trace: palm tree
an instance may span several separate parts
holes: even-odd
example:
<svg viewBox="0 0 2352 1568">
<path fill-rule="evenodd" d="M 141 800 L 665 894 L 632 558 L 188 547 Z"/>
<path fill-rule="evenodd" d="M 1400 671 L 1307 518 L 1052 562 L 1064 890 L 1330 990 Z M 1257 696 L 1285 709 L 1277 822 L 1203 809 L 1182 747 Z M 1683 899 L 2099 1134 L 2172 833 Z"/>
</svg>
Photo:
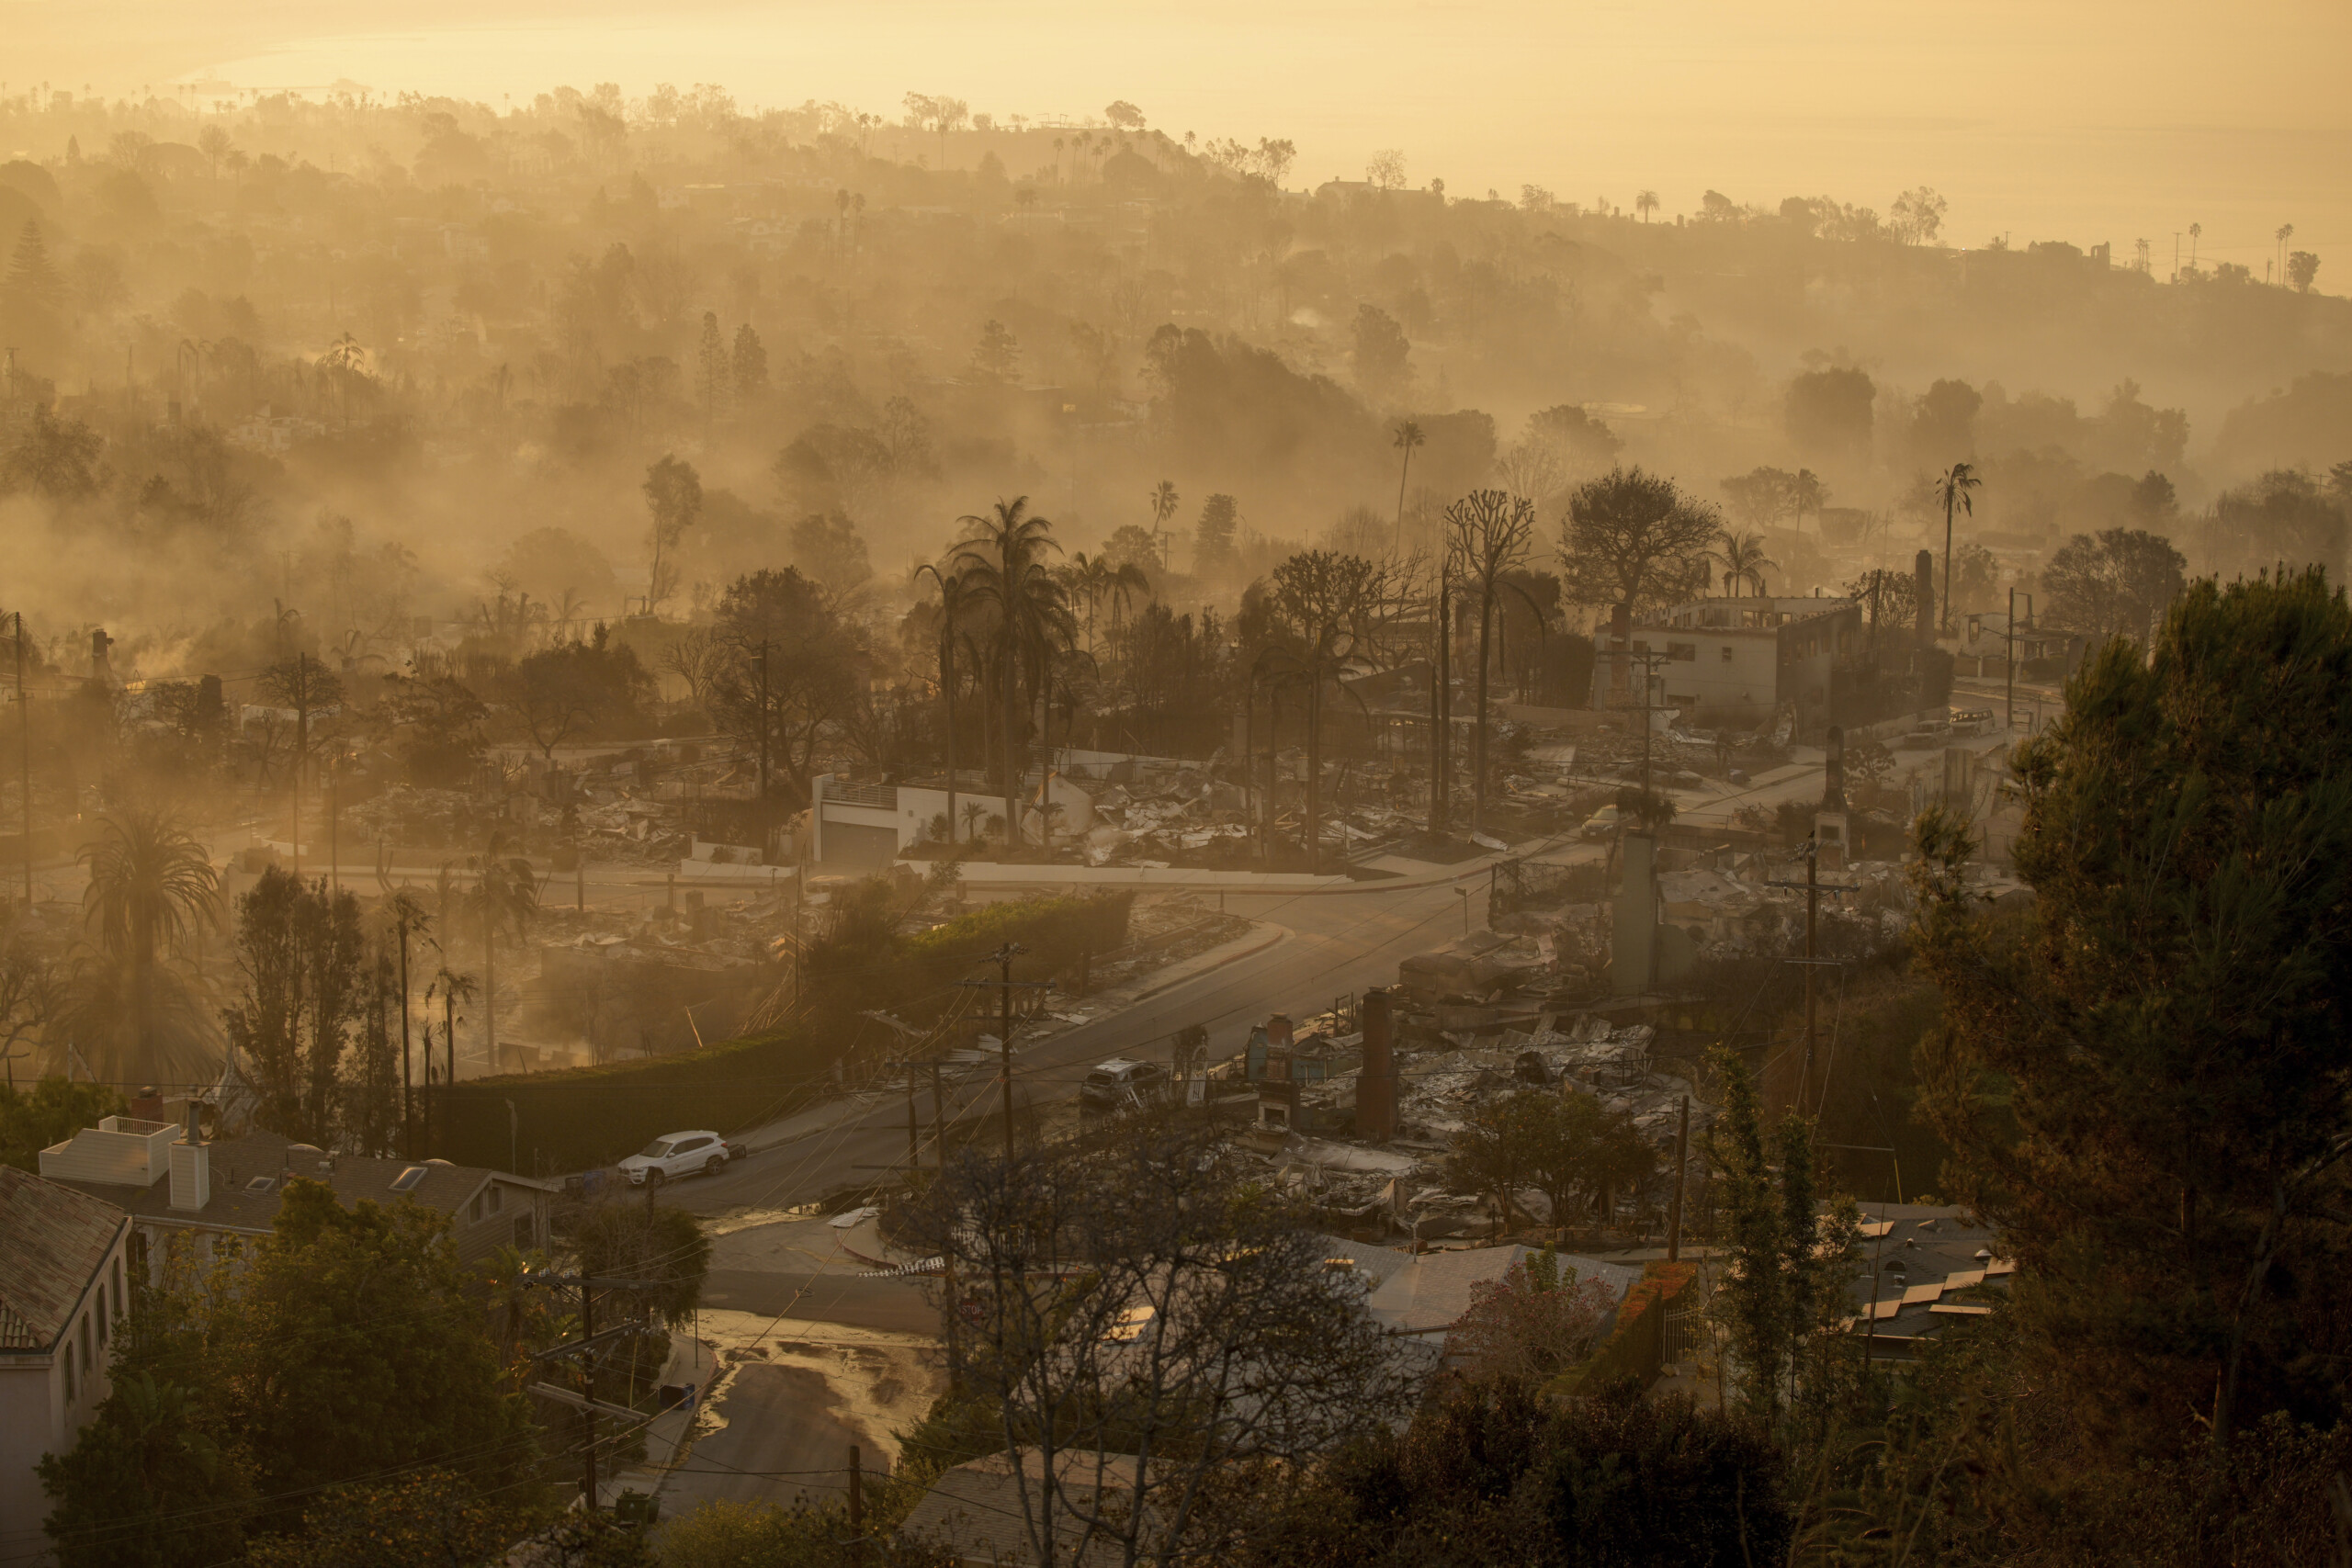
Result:
<svg viewBox="0 0 2352 1568">
<path fill-rule="evenodd" d="M 1942 601 L 1939 626 L 1942 634 L 1949 635 L 1951 626 L 1951 565 L 1954 506 L 1973 516 L 1973 502 L 1970 493 L 1982 483 L 1968 462 L 1954 463 L 1936 482 L 1935 492 L 1940 499 L 1946 517 L 1946 538 L 1943 567 Z"/>
<path fill-rule="evenodd" d="M 957 521 L 967 531 L 950 559 L 951 568 L 966 578 L 973 604 L 994 606 L 996 642 L 992 661 L 1001 705 L 1000 784 L 1008 824 L 1008 848 L 1018 846 L 1020 831 L 1016 795 L 1023 770 L 1017 765 L 1023 672 L 1036 671 L 1056 642 L 1068 646 L 1078 631 L 1063 590 L 1044 558 L 1058 551 L 1048 519 L 1027 513 L 1027 497 L 998 501 L 988 514 L 967 514 Z"/>
<path fill-rule="evenodd" d="M 1074 601 L 1082 599 L 1085 608 L 1085 629 L 1089 654 L 1094 649 L 1094 619 L 1097 605 L 1112 579 L 1122 569 L 1114 569 L 1100 551 L 1092 556 L 1081 551 L 1073 554 L 1068 564 L 1057 572 L 1066 592 Z"/>
<path fill-rule="evenodd" d="M 1793 526 L 1801 532 L 1803 519 L 1808 511 L 1818 516 L 1826 501 L 1828 492 L 1816 475 L 1809 468 L 1801 468 L 1787 486 L 1787 498 L 1793 513 Z"/>
<path fill-rule="evenodd" d="M 482 981 L 487 1059 L 493 1072 L 498 1066 L 495 983 L 495 941 L 501 926 L 511 927 L 519 936 L 538 910 L 538 886 L 527 860 L 502 853 L 509 845 L 504 834 L 494 832 L 482 855 L 469 858 L 469 868 L 476 873 L 476 885 L 465 900 L 468 912 L 480 919 L 482 937 L 484 967 Z"/>
<path fill-rule="evenodd" d="M 966 841 L 977 840 L 980 822 L 987 815 L 985 807 L 976 801 L 967 801 L 961 809 L 965 827 Z"/>
<path fill-rule="evenodd" d="M 2285 282 L 2286 247 L 2294 231 L 2294 227 L 2290 222 L 2281 225 L 2276 231 L 2275 236 L 2278 245 L 2278 279 L 2283 286 Z"/>
<path fill-rule="evenodd" d="M 1646 188 L 1638 192 L 1635 198 L 1635 205 L 1643 221 L 1646 223 L 1649 214 L 1661 205 L 1656 190 Z"/>
<path fill-rule="evenodd" d="M 2188 227 L 2188 231 L 2192 241 L 2191 254 L 2188 271 L 2194 273 L 2197 269 L 2197 243 L 2201 237 L 2201 222 L 2192 222 Z"/>
<path fill-rule="evenodd" d="M 84 897 L 85 943 L 67 1014 L 72 1034 L 97 1077 L 119 1082 L 160 1077 L 193 1077 L 201 1070 L 198 1044 L 203 1030 L 197 976 L 178 965 L 181 944 L 216 919 L 219 876 L 203 844 L 174 816 L 159 808 L 133 806 L 102 816 L 98 834 L 78 852 L 90 877 Z"/>
<path fill-rule="evenodd" d="M 1410 459 L 1413 451 L 1426 444 L 1424 433 L 1417 422 L 1409 419 L 1396 421 L 1393 433 L 1392 446 L 1401 452 L 1400 479 L 1395 529 L 1394 552 L 1402 557 L 1401 521 Z"/>
<path fill-rule="evenodd" d="M 456 1008 L 459 1003 L 472 1000 L 476 993 L 476 982 L 471 976 L 451 970 L 445 962 L 439 968 L 424 997 L 428 1009 L 437 996 L 444 1008 L 443 1035 L 446 1065 L 442 1081 L 445 1090 L 455 1082 L 455 1039 Z M 431 1026 L 428 1021 L 424 1032 L 426 1095 L 425 1145 L 432 1146 L 430 1090 L 434 1082 L 431 1057 Z"/>
<path fill-rule="evenodd" d="M 1162 479 L 1155 487 L 1149 498 L 1153 519 L 1153 533 L 1156 543 L 1164 538 L 1166 525 L 1175 513 L 1179 504 L 1178 491 L 1170 479 Z M 1165 545 L 1159 544 L 1160 568 L 1165 571 L 1169 565 Z"/>
<path fill-rule="evenodd" d="M 1719 536 L 1719 547 L 1706 553 L 1708 558 L 1721 564 L 1724 570 L 1724 582 L 1728 589 L 1745 581 L 1760 596 L 1765 591 L 1762 570 L 1767 568 L 1777 568 L 1779 563 L 1764 554 L 1764 538 L 1760 533 L 1740 533 L 1725 528 Z"/>
<path fill-rule="evenodd" d="M 402 1156 L 415 1159 L 417 1129 L 413 1111 L 414 1089 L 413 1077 L 410 962 L 410 938 L 429 932 L 432 920 L 414 894 L 404 886 L 391 893 L 378 912 L 390 937 L 397 942 L 398 985 L 401 1020 Z"/>
<path fill-rule="evenodd" d="M 955 644 L 967 613 L 966 580 L 961 572 L 929 562 L 917 567 L 913 576 L 918 582 L 926 575 L 938 584 L 942 594 L 938 650 L 940 688 L 944 701 L 947 816 L 951 839 L 956 810 L 956 737 Z"/>
</svg>

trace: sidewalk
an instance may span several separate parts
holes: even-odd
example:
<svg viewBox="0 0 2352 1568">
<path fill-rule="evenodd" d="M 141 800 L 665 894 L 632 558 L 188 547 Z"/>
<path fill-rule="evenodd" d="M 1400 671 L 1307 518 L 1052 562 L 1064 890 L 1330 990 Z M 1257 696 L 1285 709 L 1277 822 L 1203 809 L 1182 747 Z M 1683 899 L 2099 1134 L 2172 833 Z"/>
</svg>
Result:
<svg viewBox="0 0 2352 1568">
<path fill-rule="evenodd" d="M 691 1443 L 695 1421 L 707 1404 L 711 1388 L 720 1371 L 714 1348 L 688 1334 L 672 1333 L 669 1354 L 656 1385 L 691 1385 L 695 1394 L 685 1402 L 654 1416 L 643 1427 L 645 1455 L 641 1462 L 612 1466 L 598 1476 L 599 1506 L 609 1510 L 622 1492 L 631 1490 L 649 1495 L 658 1495 L 670 1472 Z"/>
</svg>

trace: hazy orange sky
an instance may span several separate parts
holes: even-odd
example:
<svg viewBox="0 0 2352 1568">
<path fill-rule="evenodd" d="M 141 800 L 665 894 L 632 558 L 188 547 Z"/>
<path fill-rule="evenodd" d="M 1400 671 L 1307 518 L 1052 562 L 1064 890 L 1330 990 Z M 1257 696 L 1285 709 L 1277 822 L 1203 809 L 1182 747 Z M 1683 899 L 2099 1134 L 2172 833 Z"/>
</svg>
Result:
<svg viewBox="0 0 2352 1568">
<path fill-rule="evenodd" d="M 1374 148 L 1403 148 L 1414 184 L 1438 175 L 1457 193 L 1542 184 L 1566 200 L 1630 202 L 1635 188 L 1656 187 L 1668 212 L 1693 209 L 1706 187 L 1769 206 L 1788 194 L 1828 195 L 1884 211 L 1897 190 L 1926 182 L 1951 200 L 1947 241 L 1977 245 L 1993 234 L 2113 243 L 2119 260 L 2145 237 L 2165 268 L 2176 231 L 2201 221 L 2200 256 L 2245 262 L 2260 276 L 2279 223 L 2324 258 L 2321 288 L 2339 292 L 2352 275 L 2352 0 L 2262 5 L 1981 0 L 1977 4 L 1534 3 L 1519 0 L 1367 0 L 1272 6 L 1221 0 L 1109 5 L 1098 0 L 779 0 L 763 6 L 526 0 L 266 0 L 232 7 L 140 0 L 0 1 L 1 71 L 13 80 L 129 93 L 143 85 L 219 77 L 241 87 L 318 89 L 339 80 L 486 100 L 609 80 L 638 96 L 660 83 L 718 83 L 748 107 L 829 99 L 893 115 L 907 90 L 952 95 L 995 115 L 1091 114 L 1126 97 L 1171 133 L 1290 137 L 1301 150 L 1293 184 L 1361 174 Z"/>
</svg>

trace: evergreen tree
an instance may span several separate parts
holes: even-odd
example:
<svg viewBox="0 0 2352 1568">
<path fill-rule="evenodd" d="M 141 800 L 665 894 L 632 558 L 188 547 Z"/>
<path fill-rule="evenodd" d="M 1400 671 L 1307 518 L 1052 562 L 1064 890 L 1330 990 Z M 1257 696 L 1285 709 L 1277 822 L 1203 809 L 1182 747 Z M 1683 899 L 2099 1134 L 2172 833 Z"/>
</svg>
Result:
<svg viewBox="0 0 2352 1568">
<path fill-rule="evenodd" d="M 765 396 L 769 389 L 767 354 L 758 334 L 749 323 L 740 324 L 733 339 L 731 370 L 734 397 L 739 407 L 749 407 Z"/>
<path fill-rule="evenodd" d="M 1708 1057 L 1723 1106 L 1709 1139 L 1723 1226 L 1729 1248 L 1713 1305 L 1741 1375 L 1736 1397 L 1751 1415 L 1770 1422 L 1780 1417 L 1784 1393 L 1817 1393 L 1831 1344 L 1845 1314 L 1845 1289 L 1854 1268 L 1859 1220 L 1851 1201 L 1834 1204 L 1824 1213 L 1815 1188 L 1813 1128 L 1792 1110 L 1768 1139 L 1760 1100 L 1744 1060 L 1728 1046 L 1717 1045 Z"/>
<path fill-rule="evenodd" d="M 2013 859 L 2035 902 L 2012 916 L 1986 913 L 1966 874 L 1976 846 L 1965 822 L 1938 809 L 1919 821 L 1915 944 L 1943 996 L 1948 1024 L 1921 1055 L 1925 1109 L 1953 1149 L 1954 1193 L 1996 1222 L 2018 1263 L 2020 1330 L 2053 1387 L 2126 1450 L 2177 1445 L 2188 1415 L 2206 1416 L 2216 1449 L 2255 1413 L 2284 1409 L 2324 1421 L 2342 1412 L 2348 1339 L 2335 1288 L 2351 1239 L 2344 1156 L 2352 1151 L 2352 1083 L 2344 1044 L 2352 1008 L 2352 611 L 2316 570 L 2273 581 L 2194 583 L 2173 605 L 2150 649 L 2110 641 L 2069 684 L 2064 716 L 2015 755 L 2027 811 Z"/>
<path fill-rule="evenodd" d="M 1196 527 L 1193 564 L 1196 571 L 1230 563 L 1235 552 L 1238 518 L 1238 503 L 1234 496 L 1221 492 L 1210 494 L 1204 503 Z"/>
<path fill-rule="evenodd" d="M 735 371 L 715 312 L 706 312 L 703 317 L 697 354 L 696 392 L 702 403 L 707 423 L 716 423 L 731 393 Z"/>
</svg>

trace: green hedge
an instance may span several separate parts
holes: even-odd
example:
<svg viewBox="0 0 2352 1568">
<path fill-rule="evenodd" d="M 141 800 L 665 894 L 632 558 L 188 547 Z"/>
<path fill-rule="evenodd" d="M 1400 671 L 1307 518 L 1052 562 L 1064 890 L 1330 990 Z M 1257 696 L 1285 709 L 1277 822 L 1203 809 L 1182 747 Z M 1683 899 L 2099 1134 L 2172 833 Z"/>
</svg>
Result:
<svg viewBox="0 0 2352 1568">
<path fill-rule="evenodd" d="M 458 1163 L 549 1175 L 610 1165 L 667 1132 L 707 1127 L 730 1135 L 787 1113 L 814 1099 L 831 1080 L 822 1030 L 795 1029 L 726 1042 L 699 1050 L 591 1067 L 469 1080 L 435 1092 L 434 1152 Z"/>
<path fill-rule="evenodd" d="M 857 1010 L 887 1007 L 910 1022 L 923 1023 L 944 1012 L 959 979 L 996 973 L 981 960 L 1007 940 L 1031 950 L 1013 964 L 1015 979 L 1075 976 L 1082 954 L 1105 953 L 1125 944 L 1132 893 L 997 902 L 912 937 L 888 932 L 887 921 L 872 928 L 873 945 L 812 943 L 810 1011 L 791 1028 L 686 1052 L 584 1068 L 467 1080 L 435 1093 L 433 1142 L 436 1155 L 461 1163 L 548 1175 L 609 1165 L 667 1132 L 705 1127 L 732 1135 L 809 1103 L 831 1086 L 832 1059 L 854 1039 Z"/>
</svg>

